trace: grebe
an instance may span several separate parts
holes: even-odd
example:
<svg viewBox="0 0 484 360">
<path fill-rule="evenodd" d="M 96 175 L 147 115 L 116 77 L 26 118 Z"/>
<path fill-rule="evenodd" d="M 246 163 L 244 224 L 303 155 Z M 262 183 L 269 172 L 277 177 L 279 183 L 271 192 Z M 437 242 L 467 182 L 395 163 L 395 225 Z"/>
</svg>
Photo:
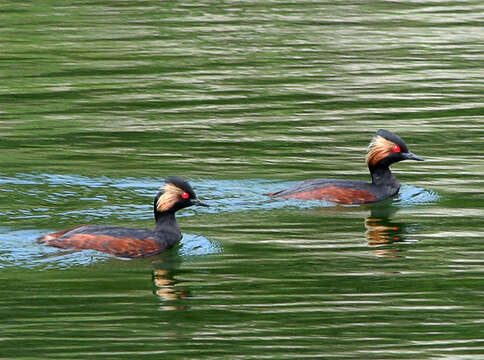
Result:
<svg viewBox="0 0 484 360">
<path fill-rule="evenodd" d="M 203 206 L 209 206 L 199 201 L 190 184 L 181 177 L 168 177 L 165 181 L 165 185 L 156 196 L 154 200 L 154 215 L 156 223 L 154 230 L 100 225 L 83 225 L 54 233 L 47 234 L 37 239 L 38 243 L 59 248 L 80 250 L 87 249 L 92 249 L 112 254 L 117 256 L 133 258 L 154 255 L 170 248 L 182 238 L 182 234 L 175 218 L 175 211 L 194 205 Z"/>
<path fill-rule="evenodd" d="M 266 194 L 270 196 L 285 198 L 295 198 L 305 200 L 323 200 L 343 204 L 360 204 L 380 201 L 388 198 L 399 192 L 400 184 L 391 171 L 389 167 L 392 164 L 404 160 L 411 160 L 422 161 L 424 160 L 411 152 L 405 143 L 398 135 L 386 130 L 380 129 L 375 134 L 368 148 L 366 160 L 372 179 L 372 183 L 356 180 L 332 179 L 319 179 L 307 180 L 296 184 L 288 189 Z"/>
</svg>

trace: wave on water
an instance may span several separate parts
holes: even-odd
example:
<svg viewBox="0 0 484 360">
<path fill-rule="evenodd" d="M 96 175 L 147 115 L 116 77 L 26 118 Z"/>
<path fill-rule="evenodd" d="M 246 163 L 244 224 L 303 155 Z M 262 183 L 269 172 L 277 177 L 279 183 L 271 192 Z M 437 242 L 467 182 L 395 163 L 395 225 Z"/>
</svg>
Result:
<svg viewBox="0 0 484 360">
<path fill-rule="evenodd" d="M 394 198 L 392 203 L 397 206 L 406 207 L 418 205 L 429 205 L 438 203 L 441 197 L 435 192 L 431 190 L 428 190 L 411 185 L 402 184 L 401 188 L 398 195 Z"/>
</svg>

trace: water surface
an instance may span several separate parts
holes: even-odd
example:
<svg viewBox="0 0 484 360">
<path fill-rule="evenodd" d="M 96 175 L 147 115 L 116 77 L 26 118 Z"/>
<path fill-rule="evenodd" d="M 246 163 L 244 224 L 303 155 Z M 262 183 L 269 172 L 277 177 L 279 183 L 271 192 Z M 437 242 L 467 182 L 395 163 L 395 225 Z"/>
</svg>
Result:
<svg viewBox="0 0 484 360">
<path fill-rule="evenodd" d="M 484 352 L 483 313 L 483 155 L 483 30 L 481 1 L 436 1 L 375 2 L 277 1 L 159 3 L 154 1 L 33 3 L 3 2 L 0 13 L 0 215 L 0 353 L 2 358 L 31 359 L 132 358 L 349 359 L 482 359 Z M 71 252 L 40 246 L 34 240 L 43 233 L 85 223 L 153 227 L 152 199 L 168 174 L 186 176 L 209 208 L 189 208 L 178 214 L 184 238 L 174 249 L 151 258 L 128 260 L 93 251 Z M 403 186 L 398 196 L 376 205 L 336 206 L 332 203 L 276 200 L 262 195 L 304 179 L 323 177 L 369 179 L 363 156 L 371 137 L 379 127 L 397 132 L 425 162 L 401 162 L 392 167 Z"/>
</svg>

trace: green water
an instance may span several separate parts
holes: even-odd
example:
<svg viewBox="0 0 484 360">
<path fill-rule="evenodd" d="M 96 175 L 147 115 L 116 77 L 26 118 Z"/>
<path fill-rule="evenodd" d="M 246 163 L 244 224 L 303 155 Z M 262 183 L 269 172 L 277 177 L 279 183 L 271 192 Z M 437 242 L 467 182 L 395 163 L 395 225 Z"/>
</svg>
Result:
<svg viewBox="0 0 484 360">
<path fill-rule="evenodd" d="M 341 1 L 173 2 L 137 1 L 19 2 L 3 1 L 0 10 L 0 358 L 31 359 L 304 359 L 484 359 L 483 207 L 484 83 L 483 7 L 481 1 Z M 153 258 L 126 260 L 93 251 L 63 252 L 36 244 L 35 239 L 43 233 L 85 223 L 152 227 L 152 198 L 167 175 L 185 175 L 209 208 L 188 208 L 178 215 L 185 239 L 174 249 Z M 262 194 L 281 189 L 297 180 L 321 177 L 369 179 L 363 156 L 372 135 L 380 127 L 401 134 L 413 152 L 427 161 L 395 163 L 393 170 L 403 184 L 400 195 L 381 204 L 346 207 L 317 202 L 270 200 Z"/>
</svg>

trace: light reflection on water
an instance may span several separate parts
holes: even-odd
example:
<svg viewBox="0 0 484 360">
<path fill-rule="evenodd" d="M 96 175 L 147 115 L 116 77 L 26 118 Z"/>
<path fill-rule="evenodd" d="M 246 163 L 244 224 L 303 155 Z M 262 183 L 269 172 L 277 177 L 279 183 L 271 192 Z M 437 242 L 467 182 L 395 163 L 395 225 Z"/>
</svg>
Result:
<svg viewBox="0 0 484 360">
<path fill-rule="evenodd" d="M 130 203 L 130 197 L 138 196 L 145 197 L 152 197 L 163 184 L 163 180 L 122 178 L 118 179 L 105 177 L 101 178 L 91 178 L 80 176 L 42 174 L 40 175 L 19 174 L 20 178 L 0 177 L 0 181 L 4 186 L 3 191 L 8 191 L 8 186 L 25 185 L 33 185 L 22 190 L 22 194 L 26 196 L 33 196 L 48 203 L 54 204 L 60 200 L 64 202 L 77 200 L 93 202 L 99 202 L 98 206 L 89 209 L 68 211 L 56 215 L 66 215 L 70 217 L 115 214 L 121 217 L 130 217 L 136 219 L 151 217 L 151 213 L 146 209 L 152 207 L 151 203 L 147 198 L 146 205 L 139 205 Z M 191 208 L 183 211 L 177 216 L 185 216 L 200 213 L 216 213 L 228 211 L 267 210 L 282 208 L 289 206 L 304 208 L 335 206 L 332 202 L 320 201 L 304 201 L 296 199 L 286 199 L 270 198 L 264 195 L 277 189 L 290 187 L 294 182 L 258 179 L 238 180 L 226 180 L 188 179 L 196 191 L 199 198 L 209 201 L 212 206 L 208 208 Z M 433 191 L 403 184 L 398 195 L 392 199 L 392 203 L 401 207 L 421 204 L 434 204 L 439 200 L 439 196 Z M 127 205 L 101 205 L 111 196 L 126 198 Z M 38 207 L 30 211 L 25 208 L 20 216 L 36 216 L 35 212 L 46 211 L 47 207 Z"/>
<path fill-rule="evenodd" d="M 81 223 L 105 221 L 105 217 L 111 217 L 114 224 L 126 221 L 132 222 L 141 221 L 145 222 L 152 218 L 152 209 L 151 198 L 160 186 L 160 182 L 153 179 L 133 179 L 91 178 L 80 176 L 41 174 L 43 175 L 21 174 L 17 177 L 0 178 L 4 186 L 30 186 L 22 192 L 27 198 L 34 197 L 45 204 L 29 209 L 22 208 L 8 213 L 9 218 L 16 221 L 36 220 L 39 224 L 44 219 L 55 228 L 42 228 L 27 230 L 13 230 L 5 227 L 2 236 L 3 251 L 2 262 L 3 266 L 57 266 L 61 267 L 83 265 L 105 260 L 112 256 L 92 251 L 70 252 L 35 244 L 35 239 L 44 233 L 58 231 L 56 219 L 62 219 L 62 224 L 69 223 L 71 227 Z M 200 198 L 212 205 L 208 208 L 190 208 L 179 212 L 178 217 L 213 215 L 226 213 L 257 212 L 281 209 L 314 209 L 321 213 L 327 212 L 329 217 L 334 211 L 341 212 L 363 209 L 366 214 L 368 206 L 371 212 L 365 221 L 369 246 L 375 246 L 404 240 L 404 233 L 410 231 L 392 223 L 393 214 L 400 208 L 422 205 L 436 204 L 440 198 L 436 193 L 409 185 L 403 185 L 399 195 L 382 203 L 385 205 L 342 206 L 323 201 L 307 201 L 295 199 L 274 199 L 263 195 L 277 188 L 288 187 L 295 182 L 278 182 L 260 179 L 244 180 L 219 180 L 195 179 L 190 181 Z M 177 252 L 180 256 L 189 257 L 218 253 L 222 251 L 222 244 L 199 235 L 185 234 Z M 121 198 L 129 205 L 110 205 L 108 198 Z M 56 205 L 60 200 L 70 209 L 59 211 Z M 146 203 L 137 205 L 138 197 Z M 16 199 L 23 203 L 27 199 Z M 152 225 L 132 225 L 140 227 Z M 82 203 L 89 204 L 87 208 Z"/>
</svg>

